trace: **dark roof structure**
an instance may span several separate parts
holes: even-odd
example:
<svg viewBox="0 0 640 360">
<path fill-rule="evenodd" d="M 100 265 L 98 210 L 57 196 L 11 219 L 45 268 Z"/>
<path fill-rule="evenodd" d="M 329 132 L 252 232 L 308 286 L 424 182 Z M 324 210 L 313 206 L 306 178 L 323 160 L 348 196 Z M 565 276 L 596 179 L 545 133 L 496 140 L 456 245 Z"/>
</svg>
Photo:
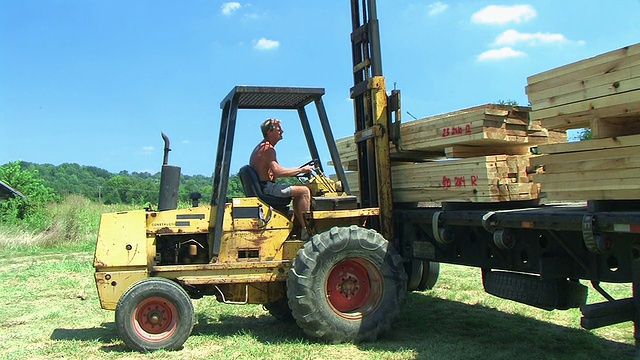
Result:
<svg viewBox="0 0 640 360">
<path fill-rule="evenodd" d="M 0 201 L 3 200 L 7 200 L 10 198 L 15 197 L 19 197 L 23 198 L 25 197 L 23 194 L 9 186 L 9 185 L 1 181 L 0 182 Z"/>
</svg>

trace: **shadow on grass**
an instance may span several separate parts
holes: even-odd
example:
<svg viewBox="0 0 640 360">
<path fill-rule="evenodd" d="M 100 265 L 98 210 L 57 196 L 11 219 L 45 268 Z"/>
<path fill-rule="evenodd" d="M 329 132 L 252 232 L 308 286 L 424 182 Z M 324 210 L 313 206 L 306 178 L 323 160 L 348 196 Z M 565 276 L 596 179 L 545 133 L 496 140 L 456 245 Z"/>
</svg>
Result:
<svg viewBox="0 0 640 360">
<path fill-rule="evenodd" d="M 633 346 L 604 339 L 582 329 L 563 326 L 516 314 L 511 314 L 480 305 L 473 305 L 432 297 L 427 293 L 410 293 L 406 306 L 390 332 L 376 343 L 359 344 L 361 349 L 379 349 L 392 350 L 402 348 L 410 348 L 423 356 L 453 352 L 447 359 L 485 358 L 503 359 L 632 359 L 636 351 Z"/>
<path fill-rule="evenodd" d="M 110 322 L 108 323 L 103 323 L 98 327 L 79 329 L 74 329 L 58 328 L 54 330 L 50 338 L 53 340 L 69 340 L 92 341 L 96 340 L 102 343 L 111 343 L 118 338 L 115 327 L 115 323 Z"/>
<path fill-rule="evenodd" d="M 248 317 L 232 315 L 222 315 L 218 316 L 200 313 L 196 315 L 198 316 L 197 323 L 193 330 L 192 335 L 214 335 L 219 337 L 234 336 L 240 334 L 250 334 L 259 341 L 265 343 L 278 343 L 309 342 L 302 329 L 293 321 L 282 321 L 275 318 L 267 313 L 265 315 Z"/>
<path fill-rule="evenodd" d="M 103 323 L 98 327 L 78 329 L 56 328 L 52 333 L 50 338 L 53 340 L 67 340 L 90 341 L 97 341 L 103 344 L 100 350 L 107 352 L 131 352 L 131 350 L 119 341 L 114 322 L 110 322 L 106 323 Z"/>
<path fill-rule="evenodd" d="M 411 293 L 398 321 L 377 342 L 357 344 L 364 351 L 386 351 L 390 352 L 412 350 L 418 358 L 467 359 L 471 358 L 496 359 L 632 359 L 635 350 L 633 346 L 604 339 L 582 329 L 566 327 L 520 315 L 507 313 L 480 305 L 473 305 L 432 297 L 425 293 Z M 269 315 L 250 317 L 228 315 L 220 316 L 200 314 L 192 336 L 204 336 L 213 335 L 221 337 L 249 334 L 261 343 L 313 343 L 294 322 L 279 321 Z"/>
<path fill-rule="evenodd" d="M 431 297 L 427 294 L 413 293 L 408 297 L 408 301 L 399 318 L 388 333 L 375 342 L 357 344 L 364 351 L 384 351 L 391 352 L 412 350 L 418 358 L 442 358 L 445 354 L 447 359 L 490 358 L 500 359 L 633 359 L 634 346 L 603 339 L 585 330 L 562 326 L 515 314 L 511 314 L 479 305 L 473 305 Z M 267 314 L 258 316 L 220 315 L 199 313 L 191 336 L 207 336 L 228 337 L 247 334 L 263 343 L 277 344 L 288 343 L 313 343 L 294 322 L 280 321 Z M 106 352 L 131 352 L 128 348 L 118 341 L 114 323 L 104 323 L 99 327 L 84 329 L 55 329 L 50 338 L 56 340 L 96 340 L 104 344 L 101 349 Z"/>
</svg>

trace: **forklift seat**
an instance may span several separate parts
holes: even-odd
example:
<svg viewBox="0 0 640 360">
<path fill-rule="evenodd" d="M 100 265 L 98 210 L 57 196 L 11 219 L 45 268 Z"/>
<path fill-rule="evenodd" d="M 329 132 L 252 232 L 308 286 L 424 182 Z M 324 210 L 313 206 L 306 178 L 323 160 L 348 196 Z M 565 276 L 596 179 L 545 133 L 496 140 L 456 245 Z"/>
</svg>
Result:
<svg viewBox="0 0 640 360">
<path fill-rule="evenodd" d="M 263 193 L 259 178 L 255 170 L 249 165 L 242 166 L 239 171 L 239 175 L 246 197 L 257 197 L 273 207 L 277 210 L 281 210 L 287 206 L 291 202 L 291 198 L 287 197 L 278 197 L 266 194 Z"/>
</svg>

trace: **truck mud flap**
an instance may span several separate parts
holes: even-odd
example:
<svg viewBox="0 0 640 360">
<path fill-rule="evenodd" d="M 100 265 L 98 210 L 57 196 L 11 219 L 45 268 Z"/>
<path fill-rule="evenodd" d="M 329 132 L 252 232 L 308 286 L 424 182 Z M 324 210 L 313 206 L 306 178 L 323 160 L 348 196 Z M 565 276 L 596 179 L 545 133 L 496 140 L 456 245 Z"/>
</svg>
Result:
<svg viewBox="0 0 640 360">
<path fill-rule="evenodd" d="M 565 279 L 543 280 L 537 275 L 501 271 L 483 270 L 483 285 L 486 292 L 495 296 L 525 304 L 547 310 L 577 308 L 585 304 L 587 296 L 587 287 L 576 281 L 572 281 Z"/>
</svg>

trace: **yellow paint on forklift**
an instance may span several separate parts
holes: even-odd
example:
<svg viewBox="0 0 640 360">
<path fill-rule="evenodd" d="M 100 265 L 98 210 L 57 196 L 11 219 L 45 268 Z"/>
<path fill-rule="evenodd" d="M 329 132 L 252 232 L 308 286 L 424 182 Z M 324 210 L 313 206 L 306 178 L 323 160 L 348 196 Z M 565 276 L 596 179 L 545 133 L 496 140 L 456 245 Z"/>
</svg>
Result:
<svg viewBox="0 0 640 360">
<path fill-rule="evenodd" d="M 209 205 L 204 206 L 162 211 L 163 212 L 150 212 L 146 214 L 146 223 L 147 231 L 158 234 L 177 233 L 206 233 L 209 229 L 209 218 L 211 211 Z"/>
<path fill-rule="evenodd" d="M 341 210 L 319 211 L 314 211 L 312 214 L 312 219 L 318 220 L 327 219 L 351 218 L 366 217 L 380 215 L 380 208 L 365 208 L 359 209 Z"/>
<path fill-rule="evenodd" d="M 95 272 L 95 281 L 102 309 L 115 310 L 118 302 L 122 294 L 135 283 L 148 277 L 148 273 L 146 269 L 140 269 L 136 270 L 118 271 Z"/>
<path fill-rule="evenodd" d="M 135 210 L 126 212 L 102 214 L 94 258 L 94 266 L 97 270 L 110 267 L 130 267 L 141 266 L 146 267 L 150 262 L 148 258 L 147 233 L 145 225 L 145 210 Z"/>
</svg>

